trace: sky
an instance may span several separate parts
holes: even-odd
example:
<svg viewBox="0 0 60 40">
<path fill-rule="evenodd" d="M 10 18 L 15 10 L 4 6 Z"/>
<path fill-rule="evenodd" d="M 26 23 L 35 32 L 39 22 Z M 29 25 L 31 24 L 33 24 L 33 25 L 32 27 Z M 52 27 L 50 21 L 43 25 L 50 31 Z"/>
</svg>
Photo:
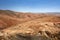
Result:
<svg viewBox="0 0 60 40">
<path fill-rule="evenodd" d="M 60 12 L 60 0 L 0 0 L 0 10 L 11 10 L 21 12 Z"/>
</svg>

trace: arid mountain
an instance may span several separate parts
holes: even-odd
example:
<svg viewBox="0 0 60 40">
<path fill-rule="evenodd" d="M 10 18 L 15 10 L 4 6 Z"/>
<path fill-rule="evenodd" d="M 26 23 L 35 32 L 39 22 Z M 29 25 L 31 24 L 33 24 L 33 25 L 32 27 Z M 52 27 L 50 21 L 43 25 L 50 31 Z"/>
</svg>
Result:
<svg viewBox="0 0 60 40">
<path fill-rule="evenodd" d="M 28 13 L 18 12 L 7 10 L 0 10 L 0 40 L 60 40 L 60 15 L 59 17 L 60 14 L 58 13 L 54 13 L 56 14 L 52 13 L 51 14 L 49 13 L 34 13 L 36 14 L 32 13 L 30 13 L 26 12 Z"/>
<path fill-rule="evenodd" d="M 33 14 L 32 14 L 28 13 L 30 14 L 26 13 L 27 14 L 19 12 L 15 12 L 8 10 L 0 10 L 0 29 L 6 28 L 11 26 L 16 25 L 23 22 L 31 20 L 38 18 L 39 18 L 39 15 Z"/>
</svg>

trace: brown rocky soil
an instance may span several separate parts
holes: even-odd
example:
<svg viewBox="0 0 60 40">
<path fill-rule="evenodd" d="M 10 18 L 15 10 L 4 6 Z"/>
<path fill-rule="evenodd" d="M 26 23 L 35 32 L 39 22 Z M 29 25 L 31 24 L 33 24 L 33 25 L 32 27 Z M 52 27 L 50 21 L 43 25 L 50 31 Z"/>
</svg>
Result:
<svg viewBox="0 0 60 40">
<path fill-rule="evenodd" d="M 60 14 L 56 16 L 57 13 L 53 14 L 54 13 L 49 14 L 45 14 L 47 13 L 43 14 L 45 13 L 39 13 L 41 14 L 37 13 L 33 14 L 35 13 L 30 13 L 16 12 L 8 10 L 0 10 L 0 40 L 60 40 L 60 15 L 59 17 Z"/>
</svg>

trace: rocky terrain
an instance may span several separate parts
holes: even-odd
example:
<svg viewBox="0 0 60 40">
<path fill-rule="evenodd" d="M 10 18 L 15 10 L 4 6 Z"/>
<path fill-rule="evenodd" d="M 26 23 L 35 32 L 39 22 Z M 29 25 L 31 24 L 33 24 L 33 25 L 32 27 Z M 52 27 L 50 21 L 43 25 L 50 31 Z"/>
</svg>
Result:
<svg viewBox="0 0 60 40">
<path fill-rule="evenodd" d="M 51 13 L 34 13 L 26 12 L 28 13 L 18 12 L 7 10 L 0 10 L 0 40 L 60 40 L 60 15 L 59 17 L 60 14 L 58 13 L 53 14 L 55 13 L 53 13 L 49 14 Z"/>
</svg>

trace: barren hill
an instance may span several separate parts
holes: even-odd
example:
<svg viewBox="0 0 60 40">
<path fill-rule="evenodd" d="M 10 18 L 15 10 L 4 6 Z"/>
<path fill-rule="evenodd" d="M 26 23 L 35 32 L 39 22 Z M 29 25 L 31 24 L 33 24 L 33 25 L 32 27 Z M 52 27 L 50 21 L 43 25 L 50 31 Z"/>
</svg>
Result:
<svg viewBox="0 0 60 40">
<path fill-rule="evenodd" d="M 24 13 L 11 11 L 9 10 L 0 10 L 0 29 L 6 28 L 11 26 L 16 25 L 23 22 L 35 19 L 39 17 L 39 15 L 33 14 L 32 14 L 28 13 L 30 14 L 26 13 L 27 14 Z"/>
<path fill-rule="evenodd" d="M 43 13 L 38 14 L 40 13 L 34 13 L 36 14 L 32 13 L 29 13 L 17 12 L 12 11 L 8 10 L 0 10 L 0 40 L 60 40 L 60 15 L 59 17 L 60 13 L 59 15 L 56 13 L 55 14 L 53 13 L 49 14 Z M 56 17 L 56 15 L 57 15 L 57 16 Z"/>
</svg>

